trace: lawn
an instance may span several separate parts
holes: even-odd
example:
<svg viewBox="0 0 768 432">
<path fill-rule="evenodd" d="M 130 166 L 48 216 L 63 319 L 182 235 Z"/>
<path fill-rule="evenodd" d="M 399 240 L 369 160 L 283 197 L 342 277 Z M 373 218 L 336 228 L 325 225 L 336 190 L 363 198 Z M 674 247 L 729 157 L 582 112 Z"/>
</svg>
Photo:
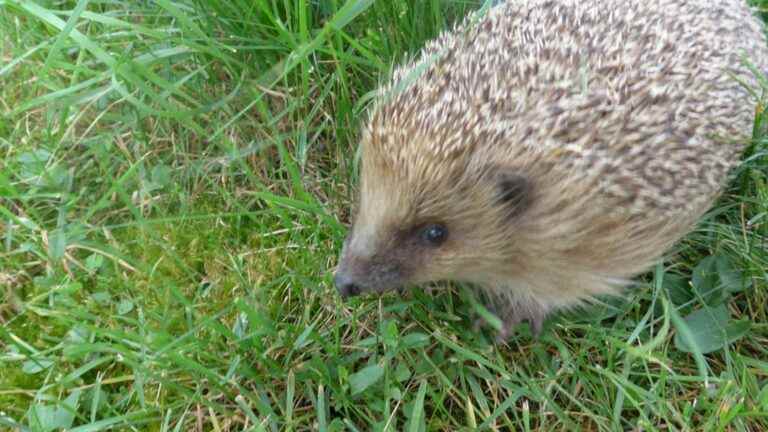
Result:
<svg viewBox="0 0 768 432">
<path fill-rule="evenodd" d="M 0 430 L 258 431 L 587 430 L 699 430 L 768 431 L 768 138 L 762 126 L 768 118 L 757 105 L 754 141 L 723 197 L 690 235 L 622 299 L 554 316 L 536 341 L 525 325 L 505 344 L 494 344 L 494 333 L 473 327 L 479 308 L 467 288 L 444 284 L 410 289 L 406 293 L 341 301 L 332 284 L 332 275 L 354 203 L 357 175 L 355 157 L 360 126 L 374 90 L 396 63 L 483 2 L 463 0 L 175 0 L 139 1 L 0 0 Z"/>
</svg>

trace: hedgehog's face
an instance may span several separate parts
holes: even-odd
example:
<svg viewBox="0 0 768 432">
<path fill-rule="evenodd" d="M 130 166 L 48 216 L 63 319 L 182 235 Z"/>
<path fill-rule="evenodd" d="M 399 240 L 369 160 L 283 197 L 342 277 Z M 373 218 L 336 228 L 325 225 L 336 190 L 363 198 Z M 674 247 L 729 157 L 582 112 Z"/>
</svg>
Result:
<svg viewBox="0 0 768 432">
<path fill-rule="evenodd" d="M 524 176 L 509 174 L 496 168 L 484 170 L 462 166 L 438 176 L 404 175 L 364 163 L 359 210 L 353 227 L 344 244 L 335 278 L 335 283 L 341 295 L 347 297 L 369 292 L 381 292 L 410 285 L 442 280 L 452 280 L 482 283 L 503 257 L 510 243 L 509 232 L 513 222 L 526 208 L 531 197 L 529 183 Z M 478 172 L 473 178 L 467 175 L 468 170 Z"/>
<path fill-rule="evenodd" d="M 402 287 L 406 284 L 429 280 L 426 276 L 426 267 L 444 251 L 450 238 L 450 227 L 443 222 L 433 221 L 401 229 L 393 226 L 382 228 L 381 232 L 377 232 L 380 227 L 358 223 L 345 241 L 339 268 L 335 276 L 335 283 L 341 295 L 347 297 L 369 292 L 379 292 Z"/>
</svg>

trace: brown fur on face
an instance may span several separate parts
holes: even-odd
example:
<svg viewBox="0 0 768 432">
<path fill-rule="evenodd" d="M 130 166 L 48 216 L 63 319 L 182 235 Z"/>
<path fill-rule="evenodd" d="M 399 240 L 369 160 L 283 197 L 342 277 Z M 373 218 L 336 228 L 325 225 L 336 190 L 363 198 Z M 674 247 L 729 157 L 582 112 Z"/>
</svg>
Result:
<svg viewBox="0 0 768 432">
<path fill-rule="evenodd" d="M 601 294 L 612 293 L 655 263 L 664 252 L 689 231 L 718 195 L 750 134 L 754 114 L 745 84 L 755 90 L 758 82 L 741 60 L 744 54 L 761 70 L 768 70 L 768 49 L 761 25 L 741 0 L 599 0 L 526 0 L 503 3 L 427 44 L 418 60 L 395 71 L 391 84 L 383 87 L 363 134 L 360 209 L 342 254 L 336 281 L 342 294 L 380 291 L 439 279 L 475 283 L 500 301 L 507 323 L 528 319 L 538 328 L 549 310 L 576 304 Z M 446 241 L 437 247 L 423 243 L 421 233 L 434 223 L 447 228 Z"/>
<path fill-rule="evenodd" d="M 363 176 L 360 208 L 355 225 L 344 245 L 339 273 L 356 280 L 357 291 L 382 291 L 410 284 L 449 279 L 472 281 L 472 272 L 481 273 L 485 262 L 491 257 L 489 247 L 493 237 L 488 231 L 494 226 L 498 227 L 500 241 L 503 237 L 501 230 L 509 229 L 514 222 L 512 218 L 523 210 L 529 199 L 531 187 L 523 176 L 511 176 L 497 166 L 477 167 L 469 154 L 441 162 L 445 170 L 428 174 L 413 166 L 395 168 L 384 163 L 377 157 L 375 148 L 364 142 Z M 424 230 L 436 223 L 447 230 L 447 239 L 438 246 L 431 245 L 422 238 Z M 431 175 L 430 181 L 423 181 L 426 175 Z"/>
</svg>

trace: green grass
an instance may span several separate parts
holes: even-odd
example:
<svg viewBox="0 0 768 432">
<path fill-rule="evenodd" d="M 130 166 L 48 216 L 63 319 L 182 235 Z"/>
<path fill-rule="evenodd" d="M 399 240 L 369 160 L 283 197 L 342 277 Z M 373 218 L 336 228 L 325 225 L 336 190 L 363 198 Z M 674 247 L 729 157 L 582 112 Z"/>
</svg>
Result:
<svg viewBox="0 0 768 432">
<path fill-rule="evenodd" d="M 356 135 L 372 91 L 396 62 L 480 3 L 456 0 L 321 0 L 52 1 L 0 0 L 0 430 L 209 430 L 213 431 L 356 430 L 768 430 L 768 139 L 757 116 L 755 144 L 724 197 L 680 247 L 620 303 L 554 317 L 541 341 L 532 341 L 524 328 L 506 345 L 492 345 L 493 334 L 473 330 L 474 303 L 455 287 L 341 302 L 330 282 L 354 195 Z M 726 332 L 704 330 L 704 324 L 725 326 Z"/>
</svg>

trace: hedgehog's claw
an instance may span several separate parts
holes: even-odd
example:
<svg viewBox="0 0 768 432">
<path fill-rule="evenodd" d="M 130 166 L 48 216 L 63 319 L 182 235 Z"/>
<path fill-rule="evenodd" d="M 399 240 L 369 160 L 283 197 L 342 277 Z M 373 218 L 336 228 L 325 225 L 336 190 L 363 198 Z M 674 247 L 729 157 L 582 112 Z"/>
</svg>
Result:
<svg viewBox="0 0 768 432">
<path fill-rule="evenodd" d="M 546 311 L 539 306 L 534 308 L 518 308 L 514 310 L 510 310 L 500 315 L 502 322 L 502 328 L 498 333 L 496 339 L 496 343 L 503 343 L 507 341 L 513 332 L 515 327 L 526 320 L 529 324 L 533 339 L 538 339 L 542 333 L 544 321 L 546 317 Z"/>
<path fill-rule="evenodd" d="M 542 333 L 543 328 L 544 316 L 529 319 L 529 322 L 533 338 L 535 339 L 539 339 Z"/>
<path fill-rule="evenodd" d="M 501 328 L 496 335 L 495 340 L 495 344 L 502 344 L 506 343 L 509 339 L 511 335 L 513 326 L 508 325 L 505 321 Z"/>
<path fill-rule="evenodd" d="M 533 338 L 537 339 L 541 336 L 544 322 L 548 314 L 548 310 L 538 304 L 525 302 L 525 303 L 500 304 L 495 302 L 491 302 L 485 306 L 489 311 L 500 319 L 502 324 L 496 335 L 495 340 L 497 344 L 502 343 L 506 343 L 514 333 L 515 327 L 525 321 L 529 323 L 531 333 Z M 490 325 L 483 317 L 477 317 L 473 323 L 473 328 L 477 333 L 482 327 Z"/>
<path fill-rule="evenodd" d="M 504 321 L 502 327 L 497 334 L 495 339 L 497 343 L 506 343 L 512 334 L 515 327 L 523 322 L 523 320 L 516 320 L 513 322 Z M 542 333 L 543 325 L 542 320 L 536 319 L 528 319 L 533 340 L 539 339 Z"/>
</svg>

